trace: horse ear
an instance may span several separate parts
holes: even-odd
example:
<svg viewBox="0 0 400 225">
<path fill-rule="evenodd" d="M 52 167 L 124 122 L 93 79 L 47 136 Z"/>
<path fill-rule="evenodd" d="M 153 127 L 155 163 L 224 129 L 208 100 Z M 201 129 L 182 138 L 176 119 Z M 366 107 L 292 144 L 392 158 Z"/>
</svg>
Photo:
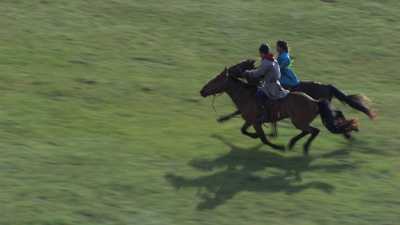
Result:
<svg viewBox="0 0 400 225">
<path fill-rule="evenodd" d="M 229 76 L 228 71 L 228 69 L 226 65 L 224 71 L 225 76 Z"/>
</svg>

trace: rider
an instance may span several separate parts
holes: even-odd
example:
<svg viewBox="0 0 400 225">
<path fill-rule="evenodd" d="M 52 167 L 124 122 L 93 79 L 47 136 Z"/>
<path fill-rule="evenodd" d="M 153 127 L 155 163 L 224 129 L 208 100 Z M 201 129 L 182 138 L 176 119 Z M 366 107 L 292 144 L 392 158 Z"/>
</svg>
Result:
<svg viewBox="0 0 400 225">
<path fill-rule="evenodd" d="M 283 98 L 290 92 L 282 87 L 279 81 L 281 75 L 278 62 L 274 59 L 273 54 L 270 53 L 269 46 L 266 44 L 260 44 L 259 51 L 261 59 L 261 63 L 259 67 L 252 70 L 248 70 L 244 72 L 244 76 L 252 79 L 263 80 L 258 87 L 256 95 L 257 105 L 263 109 L 267 106 L 267 100 L 275 100 Z"/>
<path fill-rule="evenodd" d="M 284 88 L 291 90 L 290 89 L 299 85 L 300 81 L 294 72 L 292 71 L 291 66 L 292 61 L 289 54 L 289 50 L 287 42 L 282 40 L 278 40 L 276 44 L 276 48 L 278 55 L 277 61 L 278 61 L 280 67 L 281 75 L 280 82 Z"/>
</svg>

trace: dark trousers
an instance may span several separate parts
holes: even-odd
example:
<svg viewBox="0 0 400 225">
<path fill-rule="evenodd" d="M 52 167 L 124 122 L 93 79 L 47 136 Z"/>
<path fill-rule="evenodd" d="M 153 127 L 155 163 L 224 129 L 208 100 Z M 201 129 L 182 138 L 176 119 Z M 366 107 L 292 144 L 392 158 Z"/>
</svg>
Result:
<svg viewBox="0 0 400 225">
<path fill-rule="evenodd" d="M 283 88 L 290 91 L 296 91 L 296 89 L 299 85 L 299 84 L 295 86 L 282 85 Z"/>
<path fill-rule="evenodd" d="M 269 99 L 268 97 L 262 90 L 258 89 L 256 93 L 256 101 L 257 105 L 261 108 L 265 108 Z"/>
</svg>

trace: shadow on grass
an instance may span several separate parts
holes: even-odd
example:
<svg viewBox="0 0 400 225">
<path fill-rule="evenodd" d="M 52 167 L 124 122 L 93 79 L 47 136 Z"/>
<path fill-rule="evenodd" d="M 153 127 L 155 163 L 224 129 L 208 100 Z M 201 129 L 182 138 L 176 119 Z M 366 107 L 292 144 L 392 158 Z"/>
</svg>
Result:
<svg viewBox="0 0 400 225">
<path fill-rule="evenodd" d="M 303 183 L 301 174 L 306 171 L 338 172 L 355 168 L 352 164 L 345 163 L 329 165 L 311 165 L 312 162 L 319 158 L 325 158 L 337 156 L 343 156 L 348 154 L 348 150 L 339 150 L 317 157 L 295 156 L 284 156 L 280 154 L 259 149 L 264 145 L 259 145 L 249 149 L 241 148 L 230 143 L 220 136 L 214 136 L 232 149 L 228 153 L 212 160 L 204 159 L 193 159 L 189 164 L 193 167 L 200 170 L 211 172 L 219 168 L 224 168 L 223 170 L 219 170 L 212 174 L 193 178 L 189 178 L 172 174 L 167 174 L 166 179 L 177 189 L 188 187 L 195 187 L 199 188 L 199 195 L 202 200 L 197 206 L 198 210 L 213 209 L 223 204 L 237 194 L 243 191 L 260 192 L 284 192 L 288 194 L 294 194 L 310 188 L 317 189 L 326 193 L 330 193 L 334 191 L 334 186 L 324 182 L 314 181 Z M 269 176 L 261 176 L 254 173 L 269 168 L 275 168 L 273 175 Z"/>
</svg>

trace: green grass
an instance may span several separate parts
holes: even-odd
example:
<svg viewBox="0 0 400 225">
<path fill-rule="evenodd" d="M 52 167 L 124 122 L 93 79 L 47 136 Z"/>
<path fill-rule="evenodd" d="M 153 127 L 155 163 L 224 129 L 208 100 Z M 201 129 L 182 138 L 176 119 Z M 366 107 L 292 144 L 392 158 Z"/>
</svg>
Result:
<svg viewBox="0 0 400 225">
<path fill-rule="evenodd" d="M 250 0 L 203 1 L 183 0 L 157 1 L 153 0 L 71 1 L 52 0 L 2 0 L 0 4 L 0 213 L 0 225 L 128 224 L 147 225 L 250 225 L 268 224 L 317 225 L 346 224 L 397 225 L 400 220 L 400 186 L 399 95 L 398 60 L 400 56 L 400 5 L 398 0 L 341 0 L 331 3 L 316 0 L 276 1 Z M 201 99 L 198 93 L 203 84 L 227 66 L 245 58 L 256 58 L 258 44 L 265 41 L 272 43 L 282 37 L 290 42 L 295 60 L 295 70 L 302 78 L 334 84 L 350 93 L 365 93 L 374 101 L 380 117 L 373 123 L 363 115 L 334 102 L 349 115 L 360 118 L 361 130 L 352 144 L 324 130 L 314 143 L 309 158 L 303 158 L 300 144 L 294 152 L 278 153 L 240 134 L 241 119 L 222 125 L 215 123 L 216 116 L 234 110 L 229 97 L 223 96 L 216 99 L 217 114 L 212 111 L 210 99 Z M 274 142 L 285 143 L 297 132 L 286 121 L 280 124 L 280 137 Z"/>
</svg>

